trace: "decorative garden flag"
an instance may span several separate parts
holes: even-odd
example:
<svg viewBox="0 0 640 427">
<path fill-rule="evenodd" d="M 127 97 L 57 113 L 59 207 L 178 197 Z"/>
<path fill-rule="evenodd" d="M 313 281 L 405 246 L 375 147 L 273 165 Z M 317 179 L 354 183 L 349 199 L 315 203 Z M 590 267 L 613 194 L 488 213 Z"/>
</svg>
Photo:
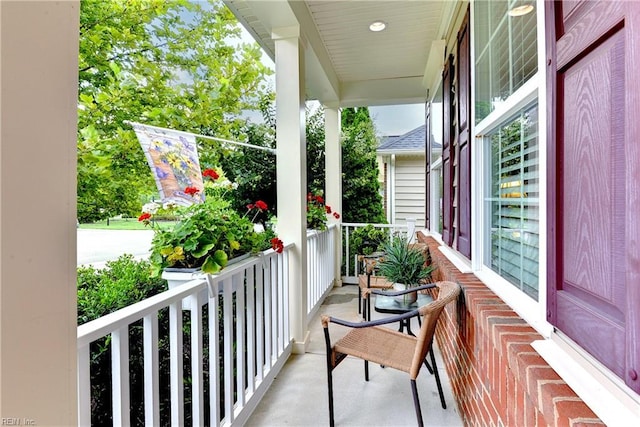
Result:
<svg viewBox="0 0 640 427">
<path fill-rule="evenodd" d="M 201 203 L 204 199 L 204 186 L 198 156 L 195 135 L 184 132 L 177 131 L 131 122 L 144 152 L 153 175 L 163 203 L 174 203 L 180 205 L 190 205 L 194 203 Z M 194 195 L 193 187 L 198 190 Z"/>
</svg>

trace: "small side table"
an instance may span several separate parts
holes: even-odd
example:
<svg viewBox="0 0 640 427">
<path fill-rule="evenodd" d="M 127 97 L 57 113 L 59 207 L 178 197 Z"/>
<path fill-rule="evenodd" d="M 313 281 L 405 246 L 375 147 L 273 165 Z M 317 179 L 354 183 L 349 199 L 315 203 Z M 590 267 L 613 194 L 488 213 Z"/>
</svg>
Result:
<svg viewBox="0 0 640 427">
<path fill-rule="evenodd" d="M 391 314 L 403 314 L 416 309 L 423 305 L 427 304 L 434 299 L 426 293 L 418 292 L 418 297 L 416 302 L 406 305 L 397 300 L 396 297 L 378 294 L 375 294 L 375 301 L 374 308 L 376 312 Z M 411 330 L 410 323 L 410 319 L 405 319 L 400 321 L 399 332 L 404 332 L 405 328 L 409 335 L 416 336 Z M 420 323 L 420 319 L 418 316 L 418 320 Z"/>
</svg>

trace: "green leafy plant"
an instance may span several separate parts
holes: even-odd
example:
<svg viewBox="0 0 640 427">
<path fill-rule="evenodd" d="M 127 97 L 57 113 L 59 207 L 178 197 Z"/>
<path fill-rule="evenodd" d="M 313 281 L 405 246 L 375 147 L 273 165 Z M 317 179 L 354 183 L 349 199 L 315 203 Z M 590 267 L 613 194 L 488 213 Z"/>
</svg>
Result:
<svg viewBox="0 0 640 427">
<path fill-rule="evenodd" d="M 267 212 L 268 206 L 261 200 L 246 206 L 247 210 L 243 216 L 232 208 L 229 199 L 224 197 L 228 191 L 234 189 L 234 184 L 223 178 L 220 173 L 213 169 L 206 169 L 203 174 L 205 185 L 205 196 L 204 201 L 185 207 L 152 205 L 146 204 L 138 220 L 155 229 L 150 259 L 152 267 L 152 275 L 157 277 L 166 267 L 200 269 L 206 273 L 217 273 L 228 264 L 228 260 L 246 253 L 255 253 L 270 247 L 282 251 L 282 246 L 277 246 L 271 241 L 276 237 L 271 228 L 257 227 L 252 220 L 260 213 Z M 175 210 L 178 219 L 172 228 L 166 229 L 159 227 L 152 221 L 153 215 L 164 210 Z M 184 192 L 201 201 L 199 190 L 194 187 L 186 187 Z"/>
<path fill-rule="evenodd" d="M 391 241 L 385 244 L 383 248 L 385 253 L 383 260 L 378 265 L 378 275 L 385 276 L 388 281 L 394 283 L 401 283 L 410 286 L 415 286 L 425 281 L 430 278 L 431 273 L 434 269 L 434 265 L 427 265 L 427 260 L 421 249 L 415 245 L 409 244 L 408 240 L 402 236 L 394 236 Z"/>
<path fill-rule="evenodd" d="M 335 217 L 333 218 L 339 219 L 341 215 L 337 212 L 334 212 L 330 206 L 325 204 L 325 202 L 321 194 L 316 194 L 308 193 L 307 198 L 307 228 L 323 231 L 327 229 L 327 218 L 329 214 Z"/>
<path fill-rule="evenodd" d="M 78 324 L 82 324 L 100 317 L 159 293 L 166 290 L 166 281 L 156 278 L 149 278 L 149 261 L 135 261 L 132 255 L 123 255 L 116 260 L 107 262 L 105 268 L 99 269 L 89 266 L 77 268 L 77 288 Z"/>
<path fill-rule="evenodd" d="M 364 255 L 369 255 L 378 251 L 382 251 L 385 243 L 389 238 L 389 234 L 387 230 L 376 228 L 371 224 L 365 225 L 367 226 L 357 228 L 353 231 L 350 237 L 350 242 L 355 254 Z"/>
</svg>

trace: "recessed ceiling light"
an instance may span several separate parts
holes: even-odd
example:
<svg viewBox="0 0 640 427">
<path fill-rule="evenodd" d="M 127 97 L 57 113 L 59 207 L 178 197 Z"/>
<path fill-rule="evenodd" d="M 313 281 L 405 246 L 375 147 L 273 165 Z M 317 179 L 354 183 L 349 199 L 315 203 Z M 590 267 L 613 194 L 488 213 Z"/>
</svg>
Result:
<svg viewBox="0 0 640 427">
<path fill-rule="evenodd" d="M 522 16 L 527 14 L 533 11 L 534 9 L 533 5 L 529 4 L 525 4 L 525 5 L 518 6 L 511 9 L 507 12 L 508 15 L 512 17 Z"/>
<path fill-rule="evenodd" d="M 386 23 L 382 21 L 373 21 L 369 26 L 370 31 L 374 32 L 378 32 L 383 31 L 386 27 Z"/>
</svg>

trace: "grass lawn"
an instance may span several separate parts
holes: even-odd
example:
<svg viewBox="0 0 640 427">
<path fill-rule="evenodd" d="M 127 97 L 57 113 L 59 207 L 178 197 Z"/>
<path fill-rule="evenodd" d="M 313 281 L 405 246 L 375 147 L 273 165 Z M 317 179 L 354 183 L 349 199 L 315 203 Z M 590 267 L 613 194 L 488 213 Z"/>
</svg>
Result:
<svg viewBox="0 0 640 427">
<path fill-rule="evenodd" d="M 137 218 L 124 218 L 122 219 L 110 219 L 107 225 L 107 220 L 100 221 L 95 223 L 90 223 L 80 224 L 78 228 L 85 229 L 94 229 L 117 230 L 141 230 L 150 229 L 150 227 L 144 225 L 144 223 L 138 221 Z M 173 225 L 174 221 L 165 221 L 159 222 L 162 228 L 167 228 Z"/>
</svg>

